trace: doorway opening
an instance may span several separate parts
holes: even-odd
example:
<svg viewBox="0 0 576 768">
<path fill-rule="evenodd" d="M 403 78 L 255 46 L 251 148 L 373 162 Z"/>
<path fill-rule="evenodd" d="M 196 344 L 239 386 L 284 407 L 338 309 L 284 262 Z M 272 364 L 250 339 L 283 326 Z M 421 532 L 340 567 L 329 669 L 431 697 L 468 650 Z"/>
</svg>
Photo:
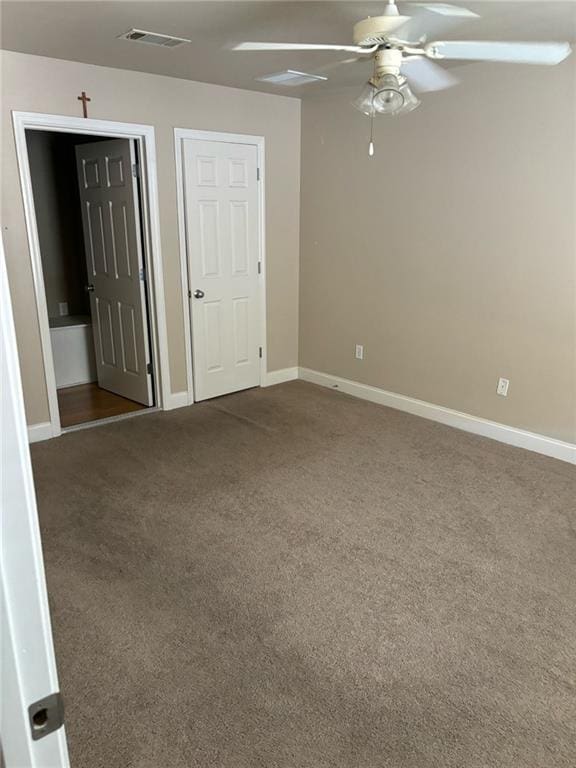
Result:
<svg viewBox="0 0 576 768">
<path fill-rule="evenodd" d="M 138 161 L 135 140 L 28 129 L 26 139 L 43 274 L 61 427 L 66 428 L 144 410 L 155 406 L 147 296 L 145 286 L 146 267 L 142 245 L 141 196 L 137 173 Z"/>
<path fill-rule="evenodd" d="M 115 418 L 174 407 L 171 393 L 159 221 L 154 127 L 150 126 L 36 113 L 12 112 L 31 259 L 50 421 L 29 426 L 29 438 L 33 441 L 59 436 L 64 429 L 75 429 Z"/>
</svg>

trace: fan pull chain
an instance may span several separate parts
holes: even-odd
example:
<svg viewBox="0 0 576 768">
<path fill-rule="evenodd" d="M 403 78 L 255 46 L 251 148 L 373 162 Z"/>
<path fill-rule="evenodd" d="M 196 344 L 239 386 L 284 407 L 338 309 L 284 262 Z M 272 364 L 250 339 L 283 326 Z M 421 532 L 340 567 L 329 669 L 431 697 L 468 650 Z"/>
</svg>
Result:
<svg viewBox="0 0 576 768">
<path fill-rule="evenodd" d="M 368 148 L 368 153 L 369 157 L 373 157 L 375 153 L 373 131 L 375 111 L 373 103 L 373 92 L 372 95 L 370 114 L 370 138 Z M 377 73 L 377 63 L 376 58 L 374 58 L 373 69 L 373 73 L 372 78 L 370 82 L 374 84 L 376 83 Z"/>
<path fill-rule="evenodd" d="M 374 156 L 375 151 L 373 137 L 373 129 L 374 115 L 373 110 L 370 117 L 370 137 L 368 149 L 368 154 L 370 157 Z"/>
</svg>

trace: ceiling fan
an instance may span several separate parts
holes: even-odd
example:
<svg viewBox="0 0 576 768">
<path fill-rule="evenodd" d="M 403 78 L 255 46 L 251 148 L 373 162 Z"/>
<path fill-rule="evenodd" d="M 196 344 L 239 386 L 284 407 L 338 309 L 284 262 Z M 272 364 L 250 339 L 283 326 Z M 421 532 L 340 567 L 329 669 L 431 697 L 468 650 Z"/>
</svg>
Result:
<svg viewBox="0 0 576 768">
<path fill-rule="evenodd" d="M 411 15 L 401 15 L 394 0 L 388 0 L 382 15 L 364 19 L 355 24 L 353 32 L 354 45 L 262 42 L 242 42 L 232 49 L 239 51 L 341 51 L 358 55 L 340 63 L 344 64 L 367 58 L 373 59 L 374 67 L 372 75 L 353 105 L 371 118 L 377 115 L 401 115 L 413 110 L 421 104 L 411 87 L 420 92 L 443 90 L 457 83 L 459 79 L 435 62 L 461 60 L 550 65 L 558 64 L 570 54 L 571 48 L 567 42 L 506 42 L 484 41 L 430 41 L 430 36 L 446 31 L 461 22 L 479 17 L 476 13 L 460 7 L 439 3 L 409 5 Z M 373 155 L 373 144 L 371 139 L 369 152 Z"/>
</svg>

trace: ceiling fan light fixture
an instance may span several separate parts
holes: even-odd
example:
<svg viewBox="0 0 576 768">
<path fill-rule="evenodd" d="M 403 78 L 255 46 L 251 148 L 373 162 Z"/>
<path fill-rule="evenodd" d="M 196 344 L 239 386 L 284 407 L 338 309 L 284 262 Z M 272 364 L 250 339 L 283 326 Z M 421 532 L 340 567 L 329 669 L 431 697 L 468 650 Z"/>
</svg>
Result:
<svg viewBox="0 0 576 768">
<path fill-rule="evenodd" d="M 364 86 L 362 91 L 358 98 L 353 101 L 352 104 L 357 110 L 369 117 L 373 117 L 375 113 L 373 102 L 374 95 L 377 89 L 375 87 L 372 82 L 368 81 Z"/>
<path fill-rule="evenodd" d="M 404 98 L 404 104 L 396 114 L 406 114 L 414 110 L 421 105 L 421 100 L 417 98 L 411 89 L 406 79 L 400 87 L 400 91 Z"/>
<path fill-rule="evenodd" d="M 400 111 L 404 105 L 405 101 L 405 97 L 401 90 L 401 87 L 397 76 L 393 74 L 385 74 L 378 80 L 378 85 L 372 99 L 373 109 L 380 114 L 394 114 Z"/>
<path fill-rule="evenodd" d="M 383 90 L 382 85 L 382 78 L 376 87 L 372 81 L 368 81 L 364 86 L 360 95 L 352 104 L 355 108 L 363 114 L 371 118 L 379 114 L 400 115 L 409 113 L 421 105 L 421 101 L 416 96 L 411 89 L 405 77 L 397 78 L 393 75 L 383 77 L 393 77 L 394 82 L 391 80 L 386 81 L 385 85 L 390 92 L 390 86 L 394 86 L 393 94 L 397 92 L 400 98 L 395 100 L 395 96 L 385 102 L 386 108 L 379 107 L 375 102 L 376 96 Z"/>
</svg>

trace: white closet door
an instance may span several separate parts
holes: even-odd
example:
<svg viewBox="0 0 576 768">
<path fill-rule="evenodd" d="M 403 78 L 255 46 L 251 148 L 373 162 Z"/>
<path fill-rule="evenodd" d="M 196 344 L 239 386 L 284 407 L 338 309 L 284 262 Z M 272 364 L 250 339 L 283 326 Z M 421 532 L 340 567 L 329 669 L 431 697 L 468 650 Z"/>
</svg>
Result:
<svg viewBox="0 0 576 768">
<path fill-rule="evenodd" d="M 191 293 L 191 315 L 195 400 L 201 400 L 256 386 L 260 384 L 259 251 L 259 226 L 257 165 L 258 157 L 256 145 L 186 139 L 183 143 L 187 246 Z"/>
<path fill-rule="evenodd" d="M 153 405 L 152 380 L 148 371 L 149 349 L 137 180 L 133 172 L 135 165 L 135 150 L 133 141 L 125 138 L 76 146 L 77 165 L 86 255 L 98 379 L 98 386 L 145 405 Z"/>
</svg>

